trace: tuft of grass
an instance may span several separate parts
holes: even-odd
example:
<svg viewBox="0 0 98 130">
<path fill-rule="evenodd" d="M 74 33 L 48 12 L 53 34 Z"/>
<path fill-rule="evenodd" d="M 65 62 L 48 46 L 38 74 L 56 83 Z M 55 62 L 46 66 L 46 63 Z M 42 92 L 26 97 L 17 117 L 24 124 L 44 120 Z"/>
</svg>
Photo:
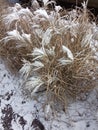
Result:
<svg viewBox="0 0 98 130">
<path fill-rule="evenodd" d="M 8 3 L 4 0 L 1 0 L 0 3 L 0 39 L 4 38 L 3 37 L 4 32 L 5 34 L 4 26 L 2 22 L 2 16 L 4 13 L 4 9 L 8 7 Z"/>
<path fill-rule="evenodd" d="M 62 12 L 61 8 L 55 7 L 55 11 L 44 8 L 40 8 L 33 11 L 27 8 L 26 9 L 22 8 L 19 4 L 16 4 L 15 7 L 9 7 L 6 12 L 3 16 L 3 22 L 7 28 L 6 36 L 0 40 L 1 44 L 0 55 L 6 58 L 11 67 L 14 65 L 14 69 L 16 67 L 23 76 L 24 77 L 24 81 L 23 85 L 24 89 L 29 91 L 30 95 L 33 97 L 40 95 L 41 92 L 45 92 L 47 101 L 53 104 L 56 102 L 60 102 L 62 104 L 66 106 L 67 102 L 69 98 L 74 99 L 87 92 L 88 92 L 94 88 L 98 76 L 97 63 L 94 58 L 95 54 L 96 47 L 94 45 L 94 41 L 98 42 L 96 39 L 94 39 L 96 25 L 92 19 L 94 15 L 90 15 L 84 2 L 83 8 L 78 8 L 73 10 L 67 11 L 65 10 Z"/>
</svg>

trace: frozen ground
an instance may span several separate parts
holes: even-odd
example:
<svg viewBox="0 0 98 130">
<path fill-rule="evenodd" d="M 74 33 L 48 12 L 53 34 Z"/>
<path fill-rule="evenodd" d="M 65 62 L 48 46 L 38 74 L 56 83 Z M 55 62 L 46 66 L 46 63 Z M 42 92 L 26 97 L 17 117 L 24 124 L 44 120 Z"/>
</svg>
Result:
<svg viewBox="0 0 98 130">
<path fill-rule="evenodd" d="M 84 101 L 79 101 L 75 102 L 69 106 L 67 111 L 65 114 L 62 110 L 57 116 L 51 116 L 46 119 L 45 114 L 42 108 L 42 104 L 41 103 L 36 101 L 37 100 L 30 99 L 23 96 L 21 88 L 21 79 L 20 81 L 19 77 L 13 76 L 9 73 L 1 60 L 0 61 L 0 119 L 1 117 L 0 124 L 0 130 L 46 130 L 97 130 L 98 128 L 98 93 L 95 89 L 89 96 L 85 97 Z"/>
</svg>

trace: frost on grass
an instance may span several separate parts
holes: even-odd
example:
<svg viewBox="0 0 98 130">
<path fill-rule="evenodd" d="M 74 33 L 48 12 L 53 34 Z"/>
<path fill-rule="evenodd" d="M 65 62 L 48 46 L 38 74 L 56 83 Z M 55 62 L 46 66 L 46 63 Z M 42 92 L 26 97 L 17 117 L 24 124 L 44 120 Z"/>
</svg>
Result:
<svg viewBox="0 0 98 130">
<path fill-rule="evenodd" d="M 49 102 L 53 101 L 55 103 L 60 102 L 65 105 L 69 98 L 76 98 L 82 94 L 84 94 L 94 88 L 97 79 L 98 73 L 97 63 L 94 59 L 95 54 L 94 49 L 97 50 L 94 44 L 96 42 L 98 42 L 94 35 L 97 27 L 96 23 L 92 19 L 93 15 L 87 10 L 86 4 L 83 4 L 83 8 L 79 8 L 69 11 L 65 10 L 62 12 L 60 6 L 59 9 L 56 5 L 54 12 L 45 7 L 36 9 L 37 10 L 33 11 L 27 8 L 26 9 L 22 8 L 18 3 L 14 7 L 10 7 L 7 9 L 7 13 L 3 15 L 3 21 L 7 27 L 6 35 L 1 41 L 1 45 L 2 51 L 1 56 L 6 57 L 7 60 L 10 61 L 10 67 L 14 63 L 18 68 L 19 72 L 23 75 L 25 80 L 23 84 L 24 89 L 28 90 L 31 96 L 39 95 L 41 91 L 44 92 L 47 98 L 45 99 Z M 47 107 L 50 108 L 49 104 Z"/>
</svg>

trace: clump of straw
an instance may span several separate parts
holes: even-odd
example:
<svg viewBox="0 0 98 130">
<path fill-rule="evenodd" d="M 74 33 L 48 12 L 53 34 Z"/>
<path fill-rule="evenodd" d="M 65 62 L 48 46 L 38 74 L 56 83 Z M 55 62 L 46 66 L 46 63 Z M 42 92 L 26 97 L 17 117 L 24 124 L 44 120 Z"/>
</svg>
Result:
<svg viewBox="0 0 98 130">
<path fill-rule="evenodd" d="M 97 67 L 96 63 L 93 58 L 95 54 L 94 51 L 94 41 L 98 42 L 94 37 L 96 25 L 91 18 L 86 7 L 85 2 L 83 5 L 83 9 L 78 9 L 69 11 L 65 11 L 64 15 L 61 14 L 59 8 L 55 7 L 55 11 L 51 11 L 47 10 L 43 7 L 36 10 L 32 12 L 28 8 L 24 9 L 18 4 L 15 5 L 15 7 L 8 8 L 9 12 L 5 15 L 3 15 L 3 21 L 8 29 L 7 34 L 1 41 L 3 50 L 3 55 L 7 58 L 8 62 L 11 61 L 10 65 L 11 67 L 12 63 L 16 64 L 17 68 L 20 69 L 20 73 L 24 76 L 24 82 L 23 87 L 28 90 L 31 96 L 33 97 L 40 94 L 40 92 L 45 92 L 46 96 L 47 96 L 48 102 L 53 102 L 54 105 L 56 100 L 66 105 L 67 100 L 70 96 L 70 98 L 76 98 L 82 94 L 94 89 L 97 75 Z"/>
</svg>

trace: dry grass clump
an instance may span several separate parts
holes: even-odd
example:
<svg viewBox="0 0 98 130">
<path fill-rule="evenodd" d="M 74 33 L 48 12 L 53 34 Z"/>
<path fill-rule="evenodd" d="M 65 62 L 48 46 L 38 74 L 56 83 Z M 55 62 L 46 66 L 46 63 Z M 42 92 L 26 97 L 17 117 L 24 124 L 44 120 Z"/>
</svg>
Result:
<svg viewBox="0 0 98 130">
<path fill-rule="evenodd" d="M 1 57 L 6 58 L 7 62 L 7 63 L 12 69 L 19 70 L 21 68 L 22 64 L 22 60 L 23 58 L 28 59 L 27 53 L 30 53 L 33 48 L 33 44 L 35 44 L 37 43 L 37 39 L 35 39 L 35 34 L 34 36 L 31 27 L 32 29 L 32 21 L 33 15 L 31 11 L 28 8 L 26 9 L 23 8 L 18 4 L 17 3 L 15 7 L 9 7 L 6 12 L 2 15 L 2 23 L 6 24 L 5 25 L 6 31 L 5 37 L 2 38 L 1 40 L 1 44 L 0 53 Z M 32 34 L 32 39 L 31 37 Z M 4 36 L 4 34 L 2 35 Z"/>
<path fill-rule="evenodd" d="M 4 26 L 2 22 L 2 17 L 4 10 L 4 9 L 8 7 L 8 2 L 7 4 L 6 0 L 0 0 L 0 39 L 3 38 L 3 34 L 5 33 Z"/>
<path fill-rule="evenodd" d="M 83 9 L 79 9 L 70 11 L 65 11 L 64 15 L 62 15 L 58 7 L 55 8 L 55 11 L 50 11 L 43 8 L 40 8 L 32 12 L 28 8 L 24 9 L 18 4 L 16 4 L 15 7 L 8 8 L 8 12 L 3 16 L 3 21 L 8 29 L 6 37 L 1 40 L 2 47 L 2 54 L 8 61 L 11 61 L 10 66 L 12 66 L 12 63 L 16 64 L 17 68 L 20 69 L 20 73 L 24 76 L 25 81 L 23 87 L 30 92 L 31 96 L 39 95 L 41 92 L 45 91 L 47 98 L 48 102 L 53 102 L 55 105 L 55 101 L 59 101 L 65 105 L 69 97 L 75 98 L 79 96 L 83 93 L 84 94 L 95 87 L 95 85 L 97 74 L 97 69 L 98 69 L 93 57 L 95 55 L 93 49 L 95 39 L 94 38 L 95 31 L 96 25 L 91 19 L 86 7 L 83 3 Z M 23 67 L 22 65 L 23 62 Z"/>
</svg>

